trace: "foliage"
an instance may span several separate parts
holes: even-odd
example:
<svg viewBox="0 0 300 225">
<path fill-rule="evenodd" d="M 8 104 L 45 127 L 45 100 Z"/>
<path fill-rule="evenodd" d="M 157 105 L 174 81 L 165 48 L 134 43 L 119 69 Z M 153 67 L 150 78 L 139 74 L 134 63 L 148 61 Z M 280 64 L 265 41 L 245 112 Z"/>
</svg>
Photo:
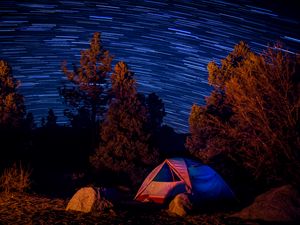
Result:
<svg viewBox="0 0 300 225">
<path fill-rule="evenodd" d="M 65 111 L 65 115 L 73 121 L 74 119 L 81 111 L 88 112 L 88 119 L 93 123 L 102 118 L 103 113 L 107 104 L 107 79 L 108 75 L 111 71 L 111 63 L 113 58 L 110 54 L 109 51 L 104 49 L 101 42 L 101 36 L 97 31 L 90 42 L 90 48 L 86 50 L 81 51 L 80 66 L 73 65 L 73 71 L 68 71 L 66 62 L 63 62 L 62 69 L 67 78 L 71 83 L 71 85 L 60 88 L 60 94 L 63 96 L 66 103 L 71 109 Z"/>
<path fill-rule="evenodd" d="M 30 188 L 31 184 L 30 178 L 31 174 L 31 170 L 23 166 L 21 163 L 18 166 L 15 162 L 12 167 L 8 168 L 5 169 L 1 177 L 0 178 L 0 187 L 4 192 L 8 193 L 16 191 L 19 192 L 23 192 L 28 189 Z"/>
<path fill-rule="evenodd" d="M 161 125 L 163 121 L 163 117 L 166 115 L 163 101 L 155 93 L 151 93 L 147 96 L 146 101 L 146 106 L 148 110 L 149 123 L 149 127 L 153 132 L 157 132 L 161 127 Z"/>
<path fill-rule="evenodd" d="M 208 63 L 209 82 L 214 88 L 211 94 L 206 100 L 206 106 L 193 105 L 189 120 L 191 136 L 187 140 L 186 145 L 192 154 L 207 162 L 211 161 L 221 155 L 233 160 L 236 164 L 250 172 L 257 180 L 275 183 L 293 181 L 300 183 L 299 171 L 300 165 L 299 156 L 300 144 L 299 125 L 300 101 L 299 56 L 294 56 L 280 50 L 282 46 L 275 46 L 275 48 L 269 48 L 260 55 L 253 53 L 245 43 L 240 42 L 226 58 L 222 60 L 220 67 L 214 62 Z"/>
<path fill-rule="evenodd" d="M 143 179 L 147 170 L 151 166 L 156 164 L 158 158 L 158 154 L 156 150 L 149 147 L 150 133 L 145 129 L 148 121 L 147 108 L 143 103 L 142 96 L 137 94 L 136 87 L 136 82 L 131 71 L 129 71 L 127 65 L 123 62 L 119 62 L 115 67 L 114 72 L 111 77 L 112 83 L 112 90 L 114 97 L 111 102 L 104 122 L 101 131 L 100 136 L 101 140 L 100 145 L 95 154 L 91 158 L 91 162 L 94 167 L 98 169 L 104 168 L 108 168 L 118 173 L 122 173 L 125 172 L 131 179 L 133 186 Z"/>
<path fill-rule="evenodd" d="M 19 85 L 19 81 L 16 80 L 12 75 L 12 70 L 8 63 L 0 59 L 0 126 L 7 127 L 16 127 L 20 126 L 22 121 L 25 114 L 25 107 L 24 103 L 23 96 L 17 93 L 17 89 Z"/>
</svg>

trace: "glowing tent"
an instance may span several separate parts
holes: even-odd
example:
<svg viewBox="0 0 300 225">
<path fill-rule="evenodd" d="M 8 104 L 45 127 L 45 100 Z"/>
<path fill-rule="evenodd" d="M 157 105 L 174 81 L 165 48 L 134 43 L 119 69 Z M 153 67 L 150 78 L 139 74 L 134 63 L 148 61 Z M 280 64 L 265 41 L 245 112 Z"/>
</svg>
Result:
<svg viewBox="0 0 300 225">
<path fill-rule="evenodd" d="M 145 202 L 150 202 L 163 203 L 180 193 L 189 193 L 198 201 L 205 202 L 234 199 L 234 194 L 226 183 L 217 172 L 208 166 L 197 161 L 185 158 L 170 158 L 172 159 L 167 159 L 153 170 L 146 178 L 135 196 L 135 200 Z"/>
</svg>

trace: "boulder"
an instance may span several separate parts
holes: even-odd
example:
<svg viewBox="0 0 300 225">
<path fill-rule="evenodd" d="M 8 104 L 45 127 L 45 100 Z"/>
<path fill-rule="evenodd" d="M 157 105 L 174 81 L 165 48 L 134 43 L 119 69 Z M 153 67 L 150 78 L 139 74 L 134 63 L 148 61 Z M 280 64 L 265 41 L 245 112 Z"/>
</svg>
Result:
<svg viewBox="0 0 300 225">
<path fill-rule="evenodd" d="M 67 212 L 69 210 L 78 211 L 86 213 L 90 213 L 99 212 L 109 209 L 113 207 L 112 203 L 101 196 L 101 189 L 95 189 L 91 187 L 84 187 L 77 191 L 71 199 L 68 204 L 66 208 Z"/>
<path fill-rule="evenodd" d="M 244 209 L 239 212 L 232 215 L 233 217 L 237 217 L 246 220 L 261 220 L 271 222 L 292 222 L 300 220 L 300 195 L 298 191 L 294 187 L 290 185 L 286 185 L 278 188 L 274 188 L 263 194 L 258 196 L 251 205 Z"/>
<path fill-rule="evenodd" d="M 183 216 L 187 215 L 188 212 L 192 210 L 192 204 L 189 198 L 188 194 L 184 193 L 183 193 L 176 195 L 174 199 L 170 202 L 168 211 L 179 216 Z"/>
</svg>

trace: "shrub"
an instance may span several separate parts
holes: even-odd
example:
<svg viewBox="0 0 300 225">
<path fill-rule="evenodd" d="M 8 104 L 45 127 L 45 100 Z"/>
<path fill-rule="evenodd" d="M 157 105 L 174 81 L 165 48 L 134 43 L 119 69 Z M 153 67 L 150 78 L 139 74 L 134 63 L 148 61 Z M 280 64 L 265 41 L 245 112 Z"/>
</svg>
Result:
<svg viewBox="0 0 300 225">
<path fill-rule="evenodd" d="M 16 191 L 17 192 L 23 192 L 28 189 L 30 188 L 31 184 L 30 178 L 32 170 L 23 166 L 20 161 L 19 165 L 16 164 L 18 163 L 14 163 L 11 168 L 6 168 L 0 178 L 0 187 L 4 192 L 8 193 Z"/>
</svg>

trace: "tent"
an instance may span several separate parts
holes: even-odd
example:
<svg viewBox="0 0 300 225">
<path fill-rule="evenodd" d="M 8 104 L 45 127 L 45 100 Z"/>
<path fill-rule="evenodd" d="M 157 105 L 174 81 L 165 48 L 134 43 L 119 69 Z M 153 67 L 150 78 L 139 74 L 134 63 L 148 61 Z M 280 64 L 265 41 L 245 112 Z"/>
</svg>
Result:
<svg viewBox="0 0 300 225">
<path fill-rule="evenodd" d="M 185 158 L 170 158 L 172 159 L 167 159 L 153 170 L 146 178 L 142 184 L 135 197 L 135 200 L 143 202 L 148 202 L 163 203 L 180 193 L 187 193 L 191 194 L 193 198 L 197 200 L 197 202 L 207 202 L 223 200 L 231 200 L 235 198 L 234 194 L 230 188 L 217 172 L 210 167 L 198 161 Z"/>
</svg>

